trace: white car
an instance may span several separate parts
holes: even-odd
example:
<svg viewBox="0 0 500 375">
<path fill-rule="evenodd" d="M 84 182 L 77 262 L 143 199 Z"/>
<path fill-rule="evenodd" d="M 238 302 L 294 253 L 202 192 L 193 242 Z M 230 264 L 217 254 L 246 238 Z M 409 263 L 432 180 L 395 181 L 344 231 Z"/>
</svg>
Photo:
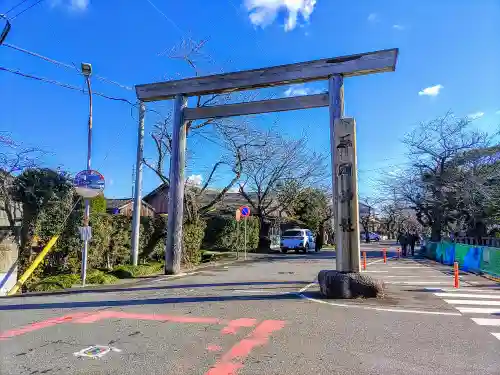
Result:
<svg viewBox="0 0 500 375">
<path fill-rule="evenodd" d="M 293 249 L 297 252 L 301 250 L 306 253 L 309 249 L 315 249 L 315 239 L 313 234 L 310 230 L 306 229 L 291 229 L 287 230 L 282 234 L 281 239 L 280 247 L 282 252 L 285 253 L 289 250 Z"/>
</svg>

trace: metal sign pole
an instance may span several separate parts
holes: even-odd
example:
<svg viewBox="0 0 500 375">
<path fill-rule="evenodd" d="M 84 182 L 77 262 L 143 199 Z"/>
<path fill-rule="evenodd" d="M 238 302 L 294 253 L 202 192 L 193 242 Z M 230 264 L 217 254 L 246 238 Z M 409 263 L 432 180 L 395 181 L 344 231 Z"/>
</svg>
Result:
<svg viewBox="0 0 500 375">
<path fill-rule="evenodd" d="M 90 80 L 91 68 L 88 70 L 82 69 L 85 76 L 88 90 L 89 100 L 89 107 L 88 128 L 87 151 L 87 171 L 91 170 L 92 139 L 92 95 L 91 84 Z M 86 281 L 87 266 L 88 248 L 88 239 L 89 238 L 85 237 L 84 242 L 84 246 L 82 252 L 82 256 L 81 277 L 82 287 L 85 287 Z M 85 201 L 84 227 L 89 227 L 90 209 L 90 202 L 88 198 Z M 84 64 L 82 64 L 82 68 L 84 68 Z M 88 63 L 87 66 L 91 66 Z"/>
<path fill-rule="evenodd" d="M 239 257 L 239 248 L 240 244 L 239 237 L 240 222 L 238 220 L 237 223 L 237 229 L 236 246 L 236 250 L 237 254 L 236 258 L 238 261 Z"/>
<path fill-rule="evenodd" d="M 246 221 L 247 223 L 247 217 L 245 217 L 244 220 L 244 259 L 247 260 L 247 226 Z"/>
</svg>

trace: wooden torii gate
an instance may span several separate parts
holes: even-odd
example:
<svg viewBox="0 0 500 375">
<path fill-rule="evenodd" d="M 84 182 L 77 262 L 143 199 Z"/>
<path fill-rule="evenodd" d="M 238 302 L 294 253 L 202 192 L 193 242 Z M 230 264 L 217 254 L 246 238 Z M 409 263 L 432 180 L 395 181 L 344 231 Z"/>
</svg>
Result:
<svg viewBox="0 0 500 375">
<path fill-rule="evenodd" d="M 339 217 L 339 192 L 337 188 L 336 153 L 335 139 L 336 135 L 336 124 L 343 116 L 343 78 L 376 73 L 395 71 L 398 49 L 388 49 L 379 51 L 251 70 L 139 85 L 135 86 L 137 97 L 140 101 L 139 112 L 139 134 L 132 244 L 132 261 L 137 264 L 141 194 L 142 155 L 144 126 L 145 102 L 174 99 L 174 108 L 168 208 L 167 239 L 165 253 L 165 274 L 176 274 L 180 272 L 182 241 L 185 151 L 186 147 L 186 121 L 210 118 L 215 118 L 323 107 L 329 107 L 333 198 L 337 252 L 336 263 L 338 271 L 359 271 L 359 244 L 357 249 L 343 248 L 343 236 L 348 234 L 343 231 Z M 320 80 L 329 80 L 329 93 L 196 108 L 187 108 L 187 97 L 214 94 L 309 82 Z M 355 255 L 358 259 L 357 263 L 349 260 Z"/>
</svg>

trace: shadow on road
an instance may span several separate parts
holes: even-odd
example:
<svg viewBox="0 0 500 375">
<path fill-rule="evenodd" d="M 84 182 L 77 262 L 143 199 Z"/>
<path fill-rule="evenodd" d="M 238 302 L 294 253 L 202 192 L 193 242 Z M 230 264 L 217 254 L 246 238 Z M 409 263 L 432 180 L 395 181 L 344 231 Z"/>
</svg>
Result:
<svg viewBox="0 0 500 375">
<path fill-rule="evenodd" d="M 154 298 L 144 299 L 109 300 L 93 301 L 64 302 L 46 303 L 18 304 L 4 305 L 0 306 L 0 311 L 30 310 L 49 309 L 93 308 L 106 307 L 135 306 L 173 304 L 186 303 L 234 301 L 281 300 L 297 300 L 302 298 L 295 293 L 281 293 L 281 294 L 232 296 L 207 296 L 185 297 Z"/>
<path fill-rule="evenodd" d="M 169 285 L 156 286 L 138 287 L 127 287 L 101 288 L 98 287 L 90 289 L 73 289 L 60 291 L 44 292 L 16 295 L 2 298 L 1 299 L 27 297 L 47 296 L 70 295 L 93 293 L 131 292 L 149 291 L 174 289 L 193 288 L 216 287 L 247 286 L 281 285 L 306 285 L 310 283 L 310 281 L 302 281 L 269 281 L 241 282 L 213 283 L 208 283 Z"/>
</svg>

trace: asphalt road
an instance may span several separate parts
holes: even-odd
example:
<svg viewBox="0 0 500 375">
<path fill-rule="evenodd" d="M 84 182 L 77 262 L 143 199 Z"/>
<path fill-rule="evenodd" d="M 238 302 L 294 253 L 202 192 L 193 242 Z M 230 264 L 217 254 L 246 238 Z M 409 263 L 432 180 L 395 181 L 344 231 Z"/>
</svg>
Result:
<svg viewBox="0 0 500 375">
<path fill-rule="evenodd" d="M 197 374 L 216 375 L 239 374 L 354 374 L 358 375 L 393 374 L 498 374 L 500 370 L 500 340 L 494 336 L 496 326 L 477 323 L 500 319 L 493 310 L 471 313 L 458 311 L 456 300 L 465 297 L 449 298 L 452 279 L 448 268 L 419 259 L 390 259 L 386 265 L 380 259 L 382 245 L 362 246 L 368 252 L 367 273 L 387 282 L 387 297 L 380 300 L 337 301 L 321 299 L 313 282 L 320 269 L 334 269 L 335 261 L 333 251 L 304 254 L 272 254 L 255 258 L 250 261 L 208 269 L 177 279 L 161 277 L 133 285 L 63 293 L 0 299 L 0 374 Z M 500 289 L 486 279 L 463 274 L 460 294 L 488 295 L 480 301 L 500 301 Z M 98 359 L 81 356 L 79 352 L 93 344 L 114 348 Z"/>
</svg>

